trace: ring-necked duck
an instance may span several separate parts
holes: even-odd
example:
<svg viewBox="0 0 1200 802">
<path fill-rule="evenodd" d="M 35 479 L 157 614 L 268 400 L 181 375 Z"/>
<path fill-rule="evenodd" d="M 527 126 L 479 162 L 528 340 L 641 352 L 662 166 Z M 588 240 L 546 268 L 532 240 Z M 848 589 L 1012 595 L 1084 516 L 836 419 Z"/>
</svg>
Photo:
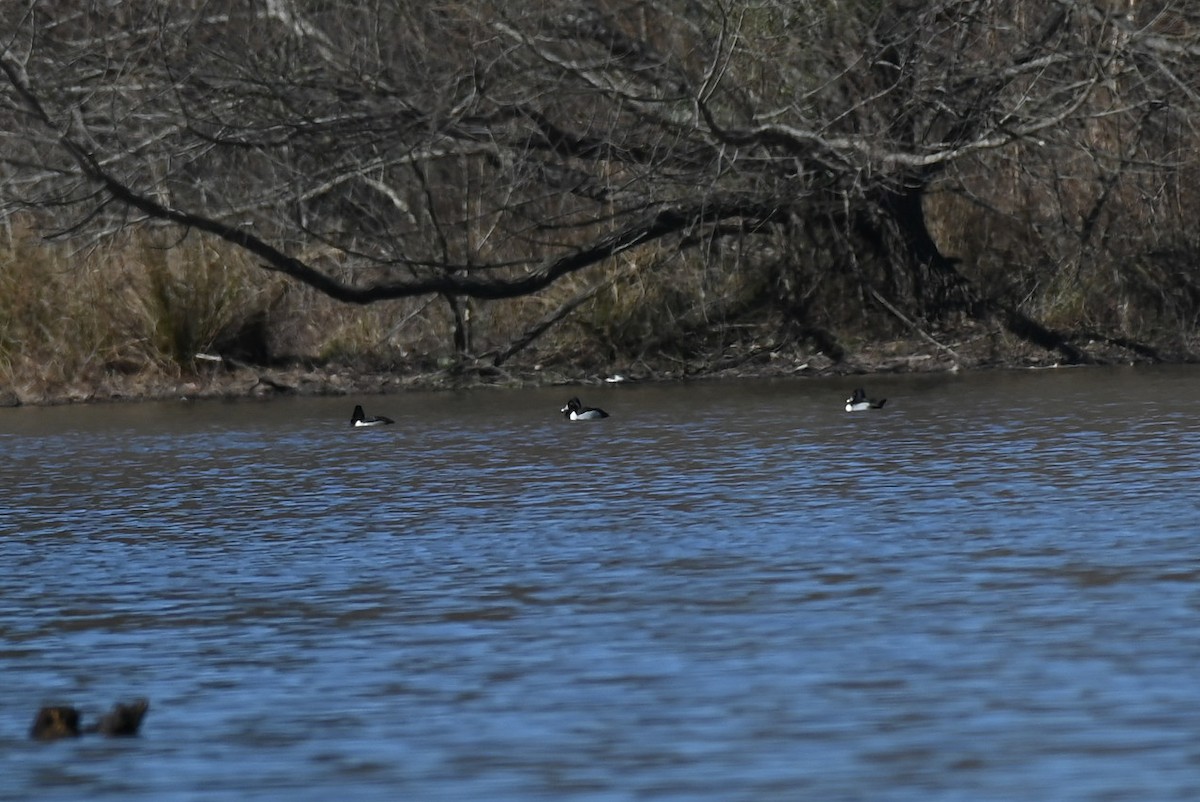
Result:
<svg viewBox="0 0 1200 802">
<path fill-rule="evenodd" d="M 594 420 L 609 417 L 609 414 L 600 409 L 589 407 L 583 407 L 580 401 L 577 397 L 572 397 L 560 411 L 571 420 Z"/>
<path fill-rule="evenodd" d="M 863 389 L 859 388 L 855 389 L 851 397 L 847 399 L 845 408 L 847 412 L 851 412 L 864 411 L 870 409 L 879 409 L 883 407 L 887 400 L 886 398 L 878 400 L 868 399 Z"/>
<path fill-rule="evenodd" d="M 379 426 L 383 425 L 394 424 L 393 420 L 384 416 L 378 416 L 366 417 L 362 406 L 356 404 L 351 421 L 352 426 L 357 427 Z"/>
</svg>

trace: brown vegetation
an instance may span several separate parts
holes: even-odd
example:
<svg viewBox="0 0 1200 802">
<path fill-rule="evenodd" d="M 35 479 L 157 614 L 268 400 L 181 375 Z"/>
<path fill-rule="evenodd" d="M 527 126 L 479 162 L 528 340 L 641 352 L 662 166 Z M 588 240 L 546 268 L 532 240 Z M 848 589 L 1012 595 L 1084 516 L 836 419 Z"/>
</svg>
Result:
<svg viewBox="0 0 1200 802">
<path fill-rule="evenodd" d="M 179 0 L 85 5 L 68 15 L 48 15 L 39 2 L 24 4 L 0 53 L 0 210 L 7 230 L 0 248 L 0 377 L 18 399 L 145 391 L 247 392 L 281 387 L 339 392 L 348 370 L 384 390 L 396 374 L 454 381 L 580 376 L 618 370 L 651 376 L 929 365 L 966 367 L 1028 358 L 1076 363 L 1191 358 L 1200 303 L 1196 124 L 1200 119 L 1200 15 L 1183 1 L 1053 0 L 710 4 L 618 0 L 344 5 L 305 0 L 253 4 Z"/>
</svg>

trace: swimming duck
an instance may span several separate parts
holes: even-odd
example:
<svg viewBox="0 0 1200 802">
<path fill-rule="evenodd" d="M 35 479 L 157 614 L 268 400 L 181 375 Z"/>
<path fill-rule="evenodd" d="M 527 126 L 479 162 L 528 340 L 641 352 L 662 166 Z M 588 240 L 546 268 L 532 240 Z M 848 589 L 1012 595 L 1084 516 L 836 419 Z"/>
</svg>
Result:
<svg viewBox="0 0 1200 802">
<path fill-rule="evenodd" d="M 80 716 L 75 708 L 67 706 L 47 706 L 39 709 L 30 731 L 30 737 L 39 740 L 52 740 L 64 737 L 76 737 L 80 734 L 79 723 Z"/>
<path fill-rule="evenodd" d="M 847 399 L 845 408 L 847 412 L 851 412 L 864 411 L 870 409 L 879 409 L 883 407 L 887 400 L 886 398 L 876 401 L 868 398 L 862 388 L 855 389 L 851 397 Z"/>
<path fill-rule="evenodd" d="M 356 405 L 354 409 L 351 421 L 352 426 L 357 427 L 362 427 L 377 426 L 393 424 L 394 420 L 384 416 L 378 416 L 366 417 L 362 405 Z"/>
<path fill-rule="evenodd" d="M 53 740 L 65 737 L 77 737 L 82 734 L 98 732 L 107 736 L 120 737 L 136 735 L 142 720 L 149 708 L 148 700 L 141 698 L 127 704 L 118 703 L 96 723 L 86 728 L 80 729 L 80 713 L 72 706 L 49 706 L 39 709 L 30 731 L 30 737 L 39 740 Z"/>
<path fill-rule="evenodd" d="M 595 420 L 609 417 L 608 413 L 598 408 L 587 407 L 583 407 L 578 397 L 572 397 L 560 411 L 571 420 Z"/>
</svg>

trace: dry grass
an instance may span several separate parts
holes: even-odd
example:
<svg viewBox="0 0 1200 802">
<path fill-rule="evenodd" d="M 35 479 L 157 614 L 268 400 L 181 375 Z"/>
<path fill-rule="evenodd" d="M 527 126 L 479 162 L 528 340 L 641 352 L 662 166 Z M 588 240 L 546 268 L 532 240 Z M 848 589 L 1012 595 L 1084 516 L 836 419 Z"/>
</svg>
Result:
<svg viewBox="0 0 1200 802">
<path fill-rule="evenodd" d="M 383 373 L 420 371 L 454 366 L 453 319 L 446 299 L 435 297 L 382 302 L 363 307 L 343 304 L 258 266 L 242 252 L 216 240 L 190 235 L 181 239 L 164 230 L 130 229 L 88 248 L 42 239 L 29 220 L 0 231 L 0 388 L 23 400 L 140 394 L 148 389 L 183 385 L 212 370 L 212 363 L 197 356 L 214 353 L 258 366 L 303 366 Z M 745 333 L 728 325 L 727 313 L 747 291 L 761 292 L 762 280 L 750 280 L 746 270 L 666 250 L 642 252 L 636 260 L 596 266 L 533 296 L 493 302 L 469 301 L 473 354 L 496 353 L 518 338 L 530 325 L 599 283 L 605 288 L 511 362 L 522 370 L 544 363 L 575 373 L 635 362 L 651 351 L 692 354 Z M 325 269 L 349 279 L 349 269 L 336 263 L 336 254 L 303 255 Z"/>
<path fill-rule="evenodd" d="M 28 229 L 9 229 L 7 242 L 0 243 L 0 378 L 8 387 L 26 387 L 36 391 L 79 386 L 93 382 L 97 375 L 111 369 L 137 369 L 122 357 L 133 347 L 124 324 L 126 310 L 121 293 L 66 246 L 41 243 Z"/>
<path fill-rule="evenodd" d="M 27 222 L 0 231 L 0 387 L 20 397 L 87 397 L 96 387 L 137 376 L 149 383 L 185 379 L 198 370 L 197 355 L 214 351 L 258 364 L 334 362 L 372 369 L 386 369 L 449 347 L 449 320 L 442 307 L 420 299 L 356 307 L 338 303 L 306 287 L 300 287 L 254 265 L 239 251 L 199 236 L 173 241 L 162 233 L 133 230 L 86 249 L 41 239 Z"/>
</svg>

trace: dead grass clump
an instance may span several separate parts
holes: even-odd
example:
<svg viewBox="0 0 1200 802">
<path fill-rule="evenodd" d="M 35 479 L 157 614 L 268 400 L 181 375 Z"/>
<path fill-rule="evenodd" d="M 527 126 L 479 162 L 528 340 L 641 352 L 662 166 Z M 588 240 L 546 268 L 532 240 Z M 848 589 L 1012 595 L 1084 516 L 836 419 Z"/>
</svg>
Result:
<svg viewBox="0 0 1200 802">
<path fill-rule="evenodd" d="M 176 244 L 159 241 L 160 237 L 144 232 L 134 232 L 124 247 L 107 253 L 107 275 L 125 288 L 125 322 L 145 359 L 166 373 L 189 373 L 195 371 L 197 354 L 209 352 L 220 342 L 243 358 L 269 358 L 264 319 L 271 297 L 279 291 L 277 282 L 254 276 L 240 253 L 226 253 L 207 240 L 194 236 Z"/>
<path fill-rule="evenodd" d="M 124 358 L 130 344 L 127 334 L 113 321 L 121 317 L 121 304 L 110 290 L 108 281 L 87 258 L 66 245 L 43 242 L 22 222 L 11 222 L 0 234 L 0 379 L 6 386 L 37 395 L 60 388 L 79 388 L 85 386 L 110 369 L 135 369 Z"/>
</svg>

